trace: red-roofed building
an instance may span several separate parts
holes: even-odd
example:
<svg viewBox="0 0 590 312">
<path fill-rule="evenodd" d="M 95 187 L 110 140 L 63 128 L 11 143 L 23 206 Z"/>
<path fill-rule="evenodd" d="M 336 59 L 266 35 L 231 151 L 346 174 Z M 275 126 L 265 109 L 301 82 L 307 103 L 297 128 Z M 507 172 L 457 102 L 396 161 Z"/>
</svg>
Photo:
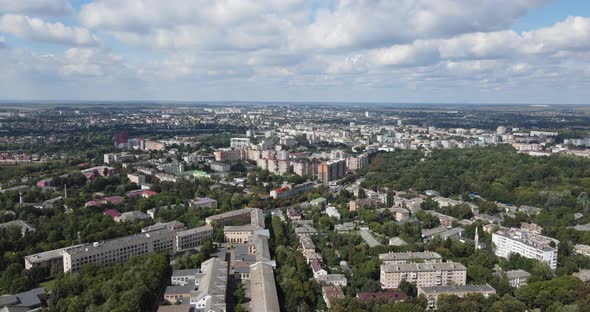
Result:
<svg viewBox="0 0 590 312">
<path fill-rule="evenodd" d="M 121 213 L 118 211 L 114 209 L 109 209 L 105 211 L 104 210 L 103 214 L 109 216 L 114 219 L 121 216 Z"/>
<path fill-rule="evenodd" d="M 331 309 L 331 305 L 334 301 L 335 300 L 340 299 L 344 299 L 345 297 L 343 292 L 341 288 L 337 286 L 326 286 L 322 287 L 322 295 L 327 307 Z"/>
<path fill-rule="evenodd" d="M 154 191 L 148 190 L 134 190 L 126 193 L 126 196 L 131 197 L 135 197 L 140 196 L 143 198 L 148 198 L 157 195 L 158 193 Z"/>
<path fill-rule="evenodd" d="M 376 299 L 386 301 L 403 301 L 407 299 L 407 295 L 403 292 L 399 291 L 389 291 L 385 292 L 369 292 L 357 293 L 358 300 L 363 302 Z"/>
</svg>

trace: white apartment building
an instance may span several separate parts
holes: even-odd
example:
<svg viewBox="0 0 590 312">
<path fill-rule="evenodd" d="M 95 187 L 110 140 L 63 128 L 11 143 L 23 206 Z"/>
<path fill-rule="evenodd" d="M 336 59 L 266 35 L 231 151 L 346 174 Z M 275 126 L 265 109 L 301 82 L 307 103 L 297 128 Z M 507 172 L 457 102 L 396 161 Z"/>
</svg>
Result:
<svg viewBox="0 0 590 312">
<path fill-rule="evenodd" d="M 249 147 L 250 145 L 250 138 L 231 138 L 230 141 L 230 146 L 231 148 L 240 149 L 245 149 Z"/>
<path fill-rule="evenodd" d="M 446 262 L 444 263 L 415 263 L 387 264 L 381 265 L 380 274 L 380 281 L 382 289 L 388 289 L 399 288 L 400 283 L 404 280 L 414 284 L 418 287 L 443 286 L 450 285 L 466 285 L 466 267 L 460 263 L 452 262 Z"/>
<path fill-rule="evenodd" d="M 93 263 L 99 265 L 107 265 L 126 262 L 130 257 L 144 255 L 158 251 L 165 251 L 171 254 L 175 253 L 175 231 L 168 229 L 162 229 L 154 231 L 127 236 L 107 241 L 81 245 L 63 250 L 63 256 L 64 272 L 73 272 L 78 271 L 85 263 Z"/>
<path fill-rule="evenodd" d="M 492 234 L 492 241 L 495 245 L 495 254 L 499 257 L 508 258 L 510 254 L 514 253 L 530 259 L 536 259 L 542 261 L 547 262 L 551 269 L 556 269 L 558 251 L 557 247 L 552 247 L 551 242 L 556 246 L 560 242 L 552 238 L 537 234 L 531 233 L 522 229 L 510 228 L 511 229 L 503 228 Z"/>
</svg>

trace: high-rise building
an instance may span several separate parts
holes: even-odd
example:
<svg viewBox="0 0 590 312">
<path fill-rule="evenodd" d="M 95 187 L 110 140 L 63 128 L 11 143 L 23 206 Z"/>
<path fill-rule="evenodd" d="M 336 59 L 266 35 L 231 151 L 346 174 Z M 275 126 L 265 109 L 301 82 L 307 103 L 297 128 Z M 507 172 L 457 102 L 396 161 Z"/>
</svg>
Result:
<svg viewBox="0 0 590 312">
<path fill-rule="evenodd" d="M 322 162 L 318 167 L 318 177 L 322 183 L 326 184 L 330 182 L 341 178 L 346 175 L 346 159 L 336 159 L 338 160 L 333 160 Z"/>
</svg>

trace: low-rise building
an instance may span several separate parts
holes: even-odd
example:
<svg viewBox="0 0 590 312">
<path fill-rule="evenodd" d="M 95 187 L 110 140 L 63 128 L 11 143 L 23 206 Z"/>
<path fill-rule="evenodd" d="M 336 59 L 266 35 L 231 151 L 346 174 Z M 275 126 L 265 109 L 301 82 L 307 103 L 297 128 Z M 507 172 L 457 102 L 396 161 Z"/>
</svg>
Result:
<svg viewBox="0 0 590 312">
<path fill-rule="evenodd" d="M 346 287 L 347 285 L 347 278 L 342 274 L 328 274 L 324 275 L 319 275 L 315 277 L 316 281 L 321 284 L 328 285 L 338 286 L 342 287 Z"/>
<path fill-rule="evenodd" d="M 216 209 L 217 207 L 217 200 L 206 197 L 199 197 L 191 201 L 190 205 L 194 208 L 203 208 Z"/>
<path fill-rule="evenodd" d="M 345 298 L 344 294 L 341 288 L 337 286 L 323 286 L 322 289 L 322 296 L 326 304 L 327 308 L 331 308 L 334 301 L 336 300 Z"/>
<path fill-rule="evenodd" d="M 198 289 L 190 293 L 190 304 L 199 312 L 222 312 L 226 311 L 226 294 L 228 275 L 228 263 L 217 258 L 212 258 L 204 262 L 201 265 L 202 276 L 199 282 Z"/>
<path fill-rule="evenodd" d="M 418 295 L 422 295 L 426 297 L 428 304 L 428 309 L 436 309 L 439 296 L 444 295 L 454 295 L 459 297 L 463 297 L 467 294 L 471 294 L 476 293 L 482 294 L 486 298 L 492 295 L 496 294 L 496 290 L 490 286 L 486 284 L 487 285 L 459 285 L 437 286 L 428 286 L 430 287 L 422 286 L 418 286 Z"/>
</svg>

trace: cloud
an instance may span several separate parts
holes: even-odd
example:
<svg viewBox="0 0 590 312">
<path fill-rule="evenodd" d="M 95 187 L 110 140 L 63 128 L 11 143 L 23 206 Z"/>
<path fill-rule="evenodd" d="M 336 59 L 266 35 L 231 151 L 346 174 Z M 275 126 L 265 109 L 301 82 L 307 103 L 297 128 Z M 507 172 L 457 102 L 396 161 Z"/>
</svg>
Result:
<svg viewBox="0 0 590 312">
<path fill-rule="evenodd" d="M 0 16 L 0 32 L 8 33 L 20 38 L 36 41 L 59 44 L 74 45 L 86 45 L 90 46 L 98 44 L 98 40 L 88 29 L 77 27 L 70 27 L 58 22 L 54 23 L 48 22 L 38 18 L 32 18 L 27 16 L 11 14 Z"/>
<path fill-rule="evenodd" d="M 305 50 L 326 50 L 351 51 L 357 49 L 383 48 L 395 44 L 409 43 L 415 40 L 445 37 L 478 31 L 485 32 L 498 30 L 510 26 L 515 20 L 530 9 L 544 4 L 548 0 L 519 0 L 499 2 L 495 0 L 468 1 L 462 0 L 337 0 L 332 8 L 318 8 L 311 21 L 312 9 L 309 1 L 299 0 L 274 1 L 270 0 L 250 1 L 220 0 L 191 1 L 175 0 L 162 1 L 158 0 L 97 0 L 81 7 L 80 22 L 87 27 L 109 31 L 117 39 L 130 44 L 157 49 L 175 49 L 182 48 L 232 50 L 280 49 L 294 51 Z"/>
<path fill-rule="evenodd" d="M 69 2 L 65 0 L 0 0 L 0 12 L 21 14 L 28 15 L 51 16 L 63 16 L 73 14 L 73 9 Z"/>
</svg>

